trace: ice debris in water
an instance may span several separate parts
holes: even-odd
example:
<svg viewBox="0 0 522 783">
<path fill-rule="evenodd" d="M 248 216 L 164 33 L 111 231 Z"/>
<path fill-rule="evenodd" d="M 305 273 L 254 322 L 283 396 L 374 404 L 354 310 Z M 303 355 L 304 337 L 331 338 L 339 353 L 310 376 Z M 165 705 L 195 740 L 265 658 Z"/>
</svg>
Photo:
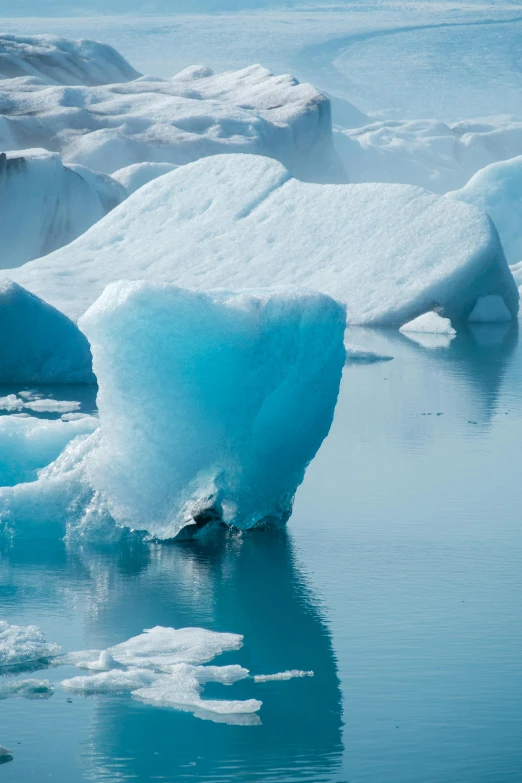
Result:
<svg viewBox="0 0 522 783">
<path fill-rule="evenodd" d="M 353 344 L 345 344 L 346 354 L 346 364 L 356 363 L 367 364 L 393 360 L 393 356 L 376 352 Z"/>
<path fill-rule="evenodd" d="M 237 650 L 242 646 L 243 636 L 236 634 L 214 632 L 199 628 L 186 628 L 180 629 L 156 627 L 128 640 L 105 651 L 78 652 L 61 658 L 63 663 L 73 663 L 79 667 L 88 669 L 97 673 L 74 677 L 63 681 L 61 686 L 69 692 L 84 693 L 118 693 L 129 692 L 135 698 L 148 703 L 188 710 L 201 717 L 246 715 L 258 712 L 262 703 L 255 699 L 244 700 L 202 699 L 201 695 L 205 682 L 215 682 L 230 685 L 249 676 L 249 671 L 237 665 L 213 666 L 203 665 L 225 651 Z"/>
<path fill-rule="evenodd" d="M 18 696 L 29 699 L 45 699 L 49 698 L 53 695 L 54 689 L 52 683 L 48 680 L 41 680 L 31 678 L 20 680 L 0 680 L 0 700 Z"/>
<path fill-rule="evenodd" d="M 450 320 L 441 316 L 434 311 L 425 313 L 405 324 L 400 329 L 401 332 L 406 333 L 410 332 L 428 334 L 456 335 L 456 331 L 452 326 Z"/>
<path fill-rule="evenodd" d="M 8 749 L 1 745 L 0 746 L 0 764 L 2 764 L 12 760 L 13 759 L 13 755 L 12 751 Z"/>
<path fill-rule="evenodd" d="M 289 680 L 294 678 L 313 677 L 314 673 L 313 671 L 297 670 L 294 669 L 272 674 L 261 675 L 254 675 L 253 679 L 256 682 L 281 681 Z"/>
<path fill-rule="evenodd" d="M 479 295 L 500 294 L 513 318 L 518 312 L 519 294 L 492 221 L 478 208 L 406 185 L 368 184 L 314 184 L 292 178 L 289 170 L 276 161 L 256 155 L 216 155 L 179 168 L 145 185 L 70 245 L 9 272 L 10 277 L 35 292 L 73 318 L 78 318 L 98 297 L 108 283 L 122 279 L 167 281 L 191 289 L 293 286 L 324 292 L 347 304 L 348 323 L 399 326 L 423 311 L 441 306 L 444 315 L 465 322 Z"/>
<path fill-rule="evenodd" d="M 69 442 L 78 436 L 91 434 L 98 428 L 98 419 L 92 416 L 83 415 L 79 418 L 69 421 L 42 419 L 34 417 L 9 416 L 0 416 L 0 487 L 10 486 L 23 482 L 34 481 L 38 476 L 38 472 L 58 458 Z"/>
<path fill-rule="evenodd" d="M 57 644 L 47 642 L 45 637 L 39 628 L 34 625 L 25 626 L 13 625 L 0 620 L 0 667 L 6 667 L 19 666 L 39 661 L 45 661 L 58 655 L 60 648 Z"/>
</svg>

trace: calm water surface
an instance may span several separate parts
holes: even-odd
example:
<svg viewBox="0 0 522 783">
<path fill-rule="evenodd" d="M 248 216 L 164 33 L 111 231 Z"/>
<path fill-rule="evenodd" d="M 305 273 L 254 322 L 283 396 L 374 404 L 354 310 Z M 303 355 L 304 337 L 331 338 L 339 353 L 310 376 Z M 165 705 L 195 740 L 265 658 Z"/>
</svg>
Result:
<svg viewBox="0 0 522 783">
<path fill-rule="evenodd" d="M 100 549 L 46 542 L 2 543 L 0 566 L 0 616 L 13 623 L 38 625 L 66 650 L 108 647 L 157 624 L 178 627 L 192 625 L 245 634 L 244 649 L 218 658 L 215 663 L 239 662 L 258 674 L 293 668 L 312 669 L 316 677 L 258 684 L 250 680 L 231 686 L 206 686 L 204 695 L 262 699 L 261 726 L 236 726 L 200 720 L 187 713 L 140 704 L 125 696 L 70 697 L 58 688 L 48 700 L 7 699 L 0 703 L 0 743 L 14 750 L 15 760 L 0 767 L 1 783 L 162 781 L 398 783 L 518 783 L 522 780 L 522 512 L 519 465 L 522 436 L 522 350 L 516 329 L 482 327 L 443 346 L 420 345 L 401 335 L 352 329 L 348 341 L 394 355 L 394 362 L 347 367 L 332 432 L 308 472 L 286 532 L 229 536 L 173 546 L 130 542 Z M 57 681 L 78 673 L 72 666 L 33 674 Z"/>
</svg>

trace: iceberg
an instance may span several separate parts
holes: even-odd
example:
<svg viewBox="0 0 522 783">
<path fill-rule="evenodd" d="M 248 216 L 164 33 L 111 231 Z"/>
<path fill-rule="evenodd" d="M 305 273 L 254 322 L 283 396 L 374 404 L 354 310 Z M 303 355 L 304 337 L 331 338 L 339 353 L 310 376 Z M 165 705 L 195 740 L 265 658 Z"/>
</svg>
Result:
<svg viewBox="0 0 522 783">
<path fill-rule="evenodd" d="M 73 322 L 61 312 L 10 280 L 0 278 L 0 332 L 2 339 L 0 350 L 0 384 L 36 384 L 93 383 L 91 354 L 88 341 Z M 16 395 L 11 395 L 14 408 L 23 408 L 24 404 L 16 400 Z"/>
<path fill-rule="evenodd" d="M 124 187 L 127 194 L 130 195 L 138 189 L 152 180 L 177 168 L 176 164 L 166 163 L 143 162 L 130 165 L 113 173 L 112 178 L 117 181 Z"/>
<path fill-rule="evenodd" d="M 82 166 L 64 166 L 59 155 L 40 149 L 33 149 L 0 154 L 0 268 L 19 266 L 30 260 L 45 255 L 70 242 L 84 232 L 125 199 L 127 192 L 120 184 L 106 175 L 91 171 Z"/>
<path fill-rule="evenodd" d="M 344 340 L 345 308 L 326 295 L 298 291 L 266 292 L 186 291 L 170 284 L 142 282 L 111 284 L 79 323 L 91 342 L 98 381 L 99 428 L 90 419 L 64 422 L 68 434 L 76 433 L 55 461 L 40 469 L 37 480 L 0 489 L 0 520 L 17 534 L 56 536 L 68 531 L 82 537 L 109 524 L 144 531 L 162 540 L 196 534 L 207 522 L 219 521 L 243 529 L 286 522 L 291 513 L 294 494 L 331 425 L 345 358 Z M 23 431 L 25 420 L 13 426 Z"/>
<path fill-rule="evenodd" d="M 355 363 L 358 364 L 370 364 L 389 361 L 395 359 L 391 355 L 373 351 L 354 344 L 345 344 L 346 354 L 346 363 L 347 365 Z"/>
<path fill-rule="evenodd" d="M 74 163 L 109 174 L 135 164 L 146 162 L 181 165 L 213 154 L 238 152 L 265 155 L 281 160 L 297 177 L 314 180 L 340 176 L 333 149 L 330 101 L 309 84 L 301 84 L 291 75 L 276 76 L 259 64 L 244 69 L 217 74 L 205 66 L 192 67 L 169 79 L 142 77 L 121 83 L 96 86 L 55 86 L 35 76 L 12 78 L 2 82 L 0 125 L 0 148 L 14 150 L 33 146 L 59 152 L 67 165 Z"/>
<path fill-rule="evenodd" d="M 476 206 L 485 211 L 492 219 L 498 231 L 509 264 L 514 264 L 522 261 L 522 155 L 511 159 L 486 166 L 476 173 L 463 188 L 447 193 L 448 198 L 457 199 Z"/>
<path fill-rule="evenodd" d="M 44 635 L 36 625 L 22 626 L 10 624 L 0 619 L 0 669 L 4 667 L 17 667 L 39 662 L 45 663 L 60 653 L 60 647 L 53 643 L 48 643 Z"/>
<path fill-rule="evenodd" d="M 160 539 L 174 538 L 184 526 L 198 526 L 216 517 L 243 530 L 264 523 L 284 524 L 290 515 L 295 491 L 331 425 L 345 357 L 343 342 L 345 311 L 337 302 L 321 294 L 294 292 L 192 292 L 167 284 L 140 282 L 111 284 L 79 322 L 90 342 L 99 386 L 100 433 L 88 465 L 89 484 L 104 498 L 112 517 L 121 525 L 147 531 Z"/>
<path fill-rule="evenodd" d="M 108 45 L 89 40 L 72 41 L 50 35 L 22 36 L 4 34 L 0 35 L 0 80 L 29 76 L 43 80 L 46 84 L 61 85 L 97 85 L 124 82 L 137 78 L 140 74 L 114 49 Z"/>
<path fill-rule="evenodd" d="M 513 318 L 518 312 L 519 294 L 491 219 L 475 207 L 410 186 L 373 184 L 320 184 L 298 181 L 277 161 L 254 155 L 224 155 L 199 160 L 146 184 L 72 244 L 9 272 L 9 276 L 74 318 L 81 316 L 110 282 L 120 279 L 143 279 L 167 281 L 183 287 L 199 289 L 292 286 L 321 291 L 347 304 L 348 323 L 400 326 L 423 312 L 436 308 L 453 322 L 466 321 L 479 297 L 493 295 L 501 296 Z"/>
</svg>

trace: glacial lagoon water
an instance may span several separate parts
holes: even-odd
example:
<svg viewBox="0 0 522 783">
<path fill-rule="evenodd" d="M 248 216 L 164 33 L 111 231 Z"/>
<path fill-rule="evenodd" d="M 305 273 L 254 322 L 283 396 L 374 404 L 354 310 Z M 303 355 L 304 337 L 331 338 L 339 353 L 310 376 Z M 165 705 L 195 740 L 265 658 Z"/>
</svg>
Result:
<svg viewBox="0 0 522 783">
<path fill-rule="evenodd" d="M 207 540 L 161 545 L 132 539 L 101 547 L 45 541 L 0 542 L 0 617 L 14 624 L 36 624 L 66 651 L 108 647 L 155 625 L 200 627 L 245 634 L 243 650 L 221 656 L 214 663 L 242 663 L 254 674 L 296 669 L 314 670 L 314 678 L 258 683 L 248 680 L 230 686 L 206 685 L 205 697 L 261 698 L 260 725 L 244 726 L 201 720 L 190 714 L 140 703 L 125 696 L 76 696 L 57 689 L 50 699 L 9 699 L 0 702 L 0 743 L 14 751 L 14 760 L 0 766 L 1 783 L 115 783 L 151 781 L 365 783 L 519 783 L 522 778 L 522 508 L 518 465 L 522 440 L 522 349 L 517 328 L 479 327 L 455 338 L 416 336 L 419 342 L 397 333 L 349 329 L 348 341 L 395 357 L 393 361 L 346 367 L 332 431 L 306 474 L 287 531 L 209 536 Z M 30 673 L 56 682 L 78 673 L 72 666 Z M 87 393 L 81 401 L 87 411 L 93 403 Z M 81 399 L 66 390 L 63 399 Z"/>
</svg>

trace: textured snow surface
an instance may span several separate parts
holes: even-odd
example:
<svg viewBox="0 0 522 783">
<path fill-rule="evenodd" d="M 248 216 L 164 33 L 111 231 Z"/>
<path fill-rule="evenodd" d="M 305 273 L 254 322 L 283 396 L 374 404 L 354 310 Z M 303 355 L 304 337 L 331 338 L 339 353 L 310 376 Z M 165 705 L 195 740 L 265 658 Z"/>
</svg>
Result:
<svg viewBox="0 0 522 783">
<path fill-rule="evenodd" d="M 159 163 L 143 162 L 130 165 L 113 173 L 112 178 L 120 183 L 125 189 L 128 195 L 129 195 L 150 181 L 177 168 L 176 164 L 166 163 Z"/>
<path fill-rule="evenodd" d="M 68 243 L 84 232 L 116 206 L 123 201 L 127 194 L 126 190 L 109 176 L 91 171 L 81 166 L 64 167 L 58 154 L 35 149 L 0 155 L 0 268 L 14 267 L 46 254 Z"/>
<path fill-rule="evenodd" d="M 244 529 L 261 522 L 285 523 L 291 512 L 294 492 L 331 425 L 345 356 L 343 341 L 345 314 L 344 307 L 322 294 L 291 292 L 190 292 L 168 284 L 119 282 L 110 286 L 79 323 L 91 344 L 99 387 L 98 400 L 101 434 L 89 464 L 89 482 L 105 498 L 113 518 L 122 525 L 145 530 L 163 539 L 175 536 L 183 526 L 213 515 Z"/>
<path fill-rule="evenodd" d="M 403 325 L 400 329 L 401 332 L 412 332 L 434 334 L 455 335 L 457 331 L 452 327 L 450 319 L 441 317 L 437 312 L 428 312 Z"/>
<path fill-rule="evenodd" d="M 98 420 L 91 416 L 85 416 L 73 421 L 52 420 L 8 415 L 0 416 L 0 486 L 10 486 L 23 482 L 36 480 L 38 470 L 48 465 L 57 458 L 72 439 L 81 434 L 90 434 L 98 427 Z"/>
<path fill-rule="evenodd" d="M 474 207 L 409 186 L 372 184 L 354 185 L 321 185 L 296 181 L 279 162 L 258 156 L 231 155 L 208 158 L 166 174 L 141 188 L 84 235 L 66 247 L 8 274 L 71 316 L 76 318 L 99 296 L 108 282 L 120 279 L 145 279 L 168 280 L 187 288 L 297 286 L 320 290 L 346 303 L 349 323 L 400 325 L 422 311 L 438 306 L 453 320 L 466 320 L 479 296 L 501 294 L 513 316 L 518 311 L 518 291 L 508 267 L 497 234 L 488 217 Z"/>
<path fill-rule="evenodd" d="M 272 674 L 262 675 L 254 675 L 254 681 L 257 682 L 280 681 L 291 680 L 289 679 L 314 676 L 314 671 L 294 670 L 288 670 L 286 671 Z"/>
<path fill-rule="evenodd" d="M 75 383 L 91 383 L 95 380 L 92 374 L 90 348 L 86 339 L 73 322 L 61 312 L 6 278 L 0 278 L 0 333 L 2 337 L 0 345 L 0 384 Z"/>
<path fill-rule="evenodd" d="M 65 162 L 82 164 L 92 169 L 110 174 L 125 167 L 145 161 L 159 163 L 184 164 L 209 155 L 226 152 L 248 152 L 274 157 L 284 162 L 294 174 L 312 180 L 326 178 L 333 159 L 333 150 L 330 105 L 327 98 L 310 85 L 300 84 L 290 75 L 275 76 L 259 64 L 244 69 L 218 74 L 203 66 L 188 69 L 169 80 L 142 77 L 130 82 L 95 87 L 75 86 L 69 87 L 51 86 L 34 77 L 14 78 L 2 82 L 2 113 L 0 117 L 0 148 L 15 150 L 33 146 L 60 152 Z"/>
<path fill-rule="evenodd" d="M 48 84 L 67 85 L 98 85 L 130 81 L 140 76 L 117 51 L 108 45 L 89 40 L 72 41 L 50 35 L 26 36 L 2 34 L 0 38 L 0 80 L 26 76 L 39 78 Z"/>
<path fill-rule="evenodd" d="M 53 643 L 48 643 L 45 637 L 39 628 L 33 625 L 26 626 L 12 625 L 0 619 L 0 667 L 24 665 L 54 657 L 60 652 L 60 647 Z"/>
</svg>

